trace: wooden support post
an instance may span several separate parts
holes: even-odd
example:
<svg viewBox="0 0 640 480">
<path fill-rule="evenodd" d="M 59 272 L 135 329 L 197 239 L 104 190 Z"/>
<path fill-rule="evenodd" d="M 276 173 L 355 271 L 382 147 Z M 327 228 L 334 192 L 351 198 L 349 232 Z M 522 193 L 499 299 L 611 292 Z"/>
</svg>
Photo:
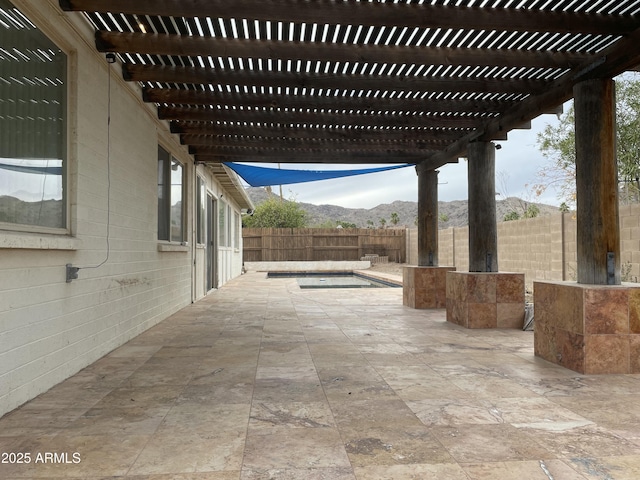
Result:
<svg viewBox="0 0 640 480">
<path fill-rule="evenodd" d="M 418 266 L 438 266 L 438 171 L 434 170 L 418 169 Z"/>
<path fill-rule="evenodd" d="M 615 97 L 615 85 L 612 79 L 595 79 L 579 83 L 574 87 L 575 107 L 576 175 L 577 211 L 577 281 L 582 284 L 621 285 L 621 275 L 617 164 L 616 156 Z"/>
<path fill-rule="evenodd" d="M 469 239 L 469 272 L 498 272 L 497 243 L 497 231 L 495 189 L 495 145 L 490 142 L 476 142 L 469 144 L 468 149 Z"/>
</svg>

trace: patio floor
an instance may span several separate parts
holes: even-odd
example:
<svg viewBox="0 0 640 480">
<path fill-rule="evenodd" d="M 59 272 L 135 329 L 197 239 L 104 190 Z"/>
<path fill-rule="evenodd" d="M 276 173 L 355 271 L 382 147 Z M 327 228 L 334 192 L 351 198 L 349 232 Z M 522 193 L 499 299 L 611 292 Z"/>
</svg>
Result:
<svg viewBox="0 0 640 480">
<path fill-rule="evenodd" d="M 466 330 L 445 322 L 445 311 L 414 310 L 402 306 L 402 289 L 298 289 L 295 279 L 266 279 L 263 273 L 251 273 L 234 280 L 205 299 L 185 309 L 0 420 L 0 479 L 85 478 L 254 480 L 503 479 L 529 480 L 640 479 L 640 375 L 583 376 L 533 357 L 533 333 L 510 330 Z M 29 463 L 15 464 L 19 458 L 8 453 L 30 454 Z"/>
</svg>

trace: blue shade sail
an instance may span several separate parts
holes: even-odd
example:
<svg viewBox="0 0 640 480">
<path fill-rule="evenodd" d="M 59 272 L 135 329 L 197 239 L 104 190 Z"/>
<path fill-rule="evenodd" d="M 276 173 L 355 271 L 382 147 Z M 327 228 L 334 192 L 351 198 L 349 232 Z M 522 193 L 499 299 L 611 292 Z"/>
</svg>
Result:
<svg viewBox="0 0 640 480">
<path fill-rule="evenodd" d="M 415 166 L 412 164 L 405 164 L 374 168 L 347 170 L 303 170 L 283 169 L 248 165 L 231 162 L 224 162 L 224 165 L 232 169 L 244 180 L 251 186 L 255 187 L 281 185 L 300 183 L 339 178 L 350 176 L 361 175 Z"/>
<path fill-rule="evenodd" d="M 55 166 L 53 167 L 28 166 L 22 165 L 16 165 L 0 163 L 0 169 L 23 173 L 32 174 L 55 175 L 63 175 L 63 168 Z"/>
</svg>

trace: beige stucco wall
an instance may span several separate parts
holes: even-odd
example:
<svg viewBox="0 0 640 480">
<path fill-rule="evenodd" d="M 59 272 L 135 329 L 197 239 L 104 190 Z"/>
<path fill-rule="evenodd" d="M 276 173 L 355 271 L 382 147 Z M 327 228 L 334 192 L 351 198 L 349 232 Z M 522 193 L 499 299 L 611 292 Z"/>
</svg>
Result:
<svg viewBox="0 0 640 480">
<path fill-rule="evenodd" d="M 68 54 L 70 60 L 68 181 L 69 187 L 69 230 L 60 234 L 16 232 L 11 225 L 0 225 L 0 416 L 43 392 L 205 294 L 204 249 L 194 246 L 195 167 L 192 159 L 164 122 L 159 122 L 153 108 L 142 103 L 138 86 L 124 83 L 118 65 L 109 66 L 102 55 L 96 52 L 91 28 L 79 15 L 62 13 L 54 0 L 31 1 L 14 0 L 14 4 Z M 187 177 L 187 245 L 168 244 L 157 241 L 157 147 L 159 143 L 184 164 Z M 218 255 L 219 285 L 239 274 L 242 266 L 242 247 L 221 249 Z M 198 166 L 211 194 L 219 198 L 224 191 L 208 169 Z M 68 263 L 82 267 L 78 279 L 66 284 L 65 267 Z M 107 134 L 107 115 L 109 96 L 109 68 L 111 72 L 111 118 L 110 139 Z M 107 220 L 109 224 L 109 255 L 107 261 L 96 269 L 107 257 Z M 232 204 L 233 211 L 239 211 L 237 204 Z"/>
</svg>

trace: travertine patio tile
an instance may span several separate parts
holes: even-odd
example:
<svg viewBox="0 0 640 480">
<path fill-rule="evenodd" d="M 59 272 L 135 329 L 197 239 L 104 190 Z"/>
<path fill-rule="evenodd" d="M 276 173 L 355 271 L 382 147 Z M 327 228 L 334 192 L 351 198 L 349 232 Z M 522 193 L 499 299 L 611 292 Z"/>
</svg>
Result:
<svg viewBox="0 0 640 480">
<path fill-rule="evenodd" d="M 351 464 L 355 467 L 362 467 L 374 465 L 402 465 L 454 463 L 453 459 L 445 447 L 436 439 L 428 428 L 423 425 L 408 426 L 388 424 L 382 427 L 369 427 L 365 429 L 356 429 L 346 428 L 342 429 L 342 435 Z"/>
<path fill-rule="evenodd" d="M 640 445 L 622 437 L 614 430 L 593 425 L 570 428 L 563 430 L 545 431 L 528 429 L 524 430 L 540 442 L 552 449 L 558 456 L 566 459 L 573 458 L 593 458 L 605 456 L 640 455 Z"/>
<path fill-rule="evenodd" d="M 249 430 L 251 434 L 269 434 L 277 427 L 300 428 L 335 428 L 335 422 L 329 405 L 325 402 L 281 402 L 277 403 L 263 402 L 254 402 L 249 420 Z"/>
<path fill-rule="evenodd" d="M 297 469 L 320 468 L 338 468 L 351 467 L 338 430 L 334 428 L 308 428 L 294 429 L 285 427 L 276 428 L 269 435 L 253 434 L 248 434 L 243 464 L 245 468 L 254 470 L 267 469 Z"/>
<path fill-rule="evenodd" d="M 155 432 L 171 408 L 167 406 L 150 406 L 144 405 L 121 408 L 92 408 L 73 422 L 66 426 L 67 433 L 79 436 L 104 435 L 151 435 Z"/>
<path fill-rule="evenodd" d="M 445 447 L 458 463 L 503 462 L 507 461 L 551 459 L 558 457 L 550 448 L 536 442 L 534 438 L 509 424 L 498 424 L 496 425 L 471 425 L 444 427 L 434 427 L 433 432 L 436 437 Z"/>
<path fill-rule="evenodd" d="M 213 432 L 209 435 L 191 434 L 187 435 L 165 434 L 152 436 L 137 458 L 129 473 L 133 475 L 148 474 L 196 472 L 208 472 L 229 470 L 240 471 L 245 440 L 244 435 L 240 434 L 234 436 L 224 435 L 217 435 Z"/>
<path fill-rule="evenodd" d="M 124 408 L 131 407 L 135 408 L 140 407 L 171 406 L 176 400 L 185 387 L 180 385 L 171 385 L 167 386 L 153 386 L 134 388 L 129 387 L 117 388 L 113 390 L 92 407 L 96 408 Z"/>
<path fill-rule="evenodd" d="M 26 412 L 32 410 L 42 411 L 45 410 L 75 410 L 88 409 L 94 406 L 113 390 L 114 386 L 111 382 L 107 385 L 95 384 L 88 387 L 67 382 L 63 382 L 44 393 L 19 408 Z"/>
<path fill-rule="evenodd" d="M 540 460 L 538 461 L 500 462 L 476 464 L 464 464 L 462 467 L 470 480 L 493 480 L 497 479 L 504 480 L 549 480 L 549 478 L 567 480 L 586 480 L 587 477 L 583 476 L 564 462 L 560 460 Z"/>
<path fill-rule="evenodd" d="M 320 354 L 314 354 L 312 358 L 315 365 L 319 368 L 325 368 L 335 366 L 342 366 L 346 367 L 353 366 L 369 366 L 370 363 L 365 356 L 359 353 L 345 354 L 339 354 L 324 353 Z"/>
<path fill-rule="evenodd" d="M 397 397 L 380 397 L 373 400 L 362 400 L 350 396 L 330 402 L 336 423 L 341 431 L 355 431 L 364 436 L 368 430 L 390 428 L 420 428 L 424 426 L 409 407 Z"/>
<path fill-rule="evenodd" d="M 444 463 L 442 464 L 426 464 L 394 465 L 390 466 L 382 465 L 355 467 L 354 471 L 358 480 L 413 479 L 462 480 L 469 480 L 469 478 L 462 468 L 462 467 L 454 463 Z"/>
<path fill-rule="evenodd" d="M 237 386 L 252 385 L 255 379 L 256 371 L 256 367 L 250 366 L 231 367 L 227 366 L 222 366 L 218 359 L 213 358 L 202 361 L 190 381 L 190 386 L 203 385 L 223 385 L 230 388 Z"/>
<path fill-rule="evenodd" d="M 568 460 L 571 466 L 583 475 L 586 479 L 604 479 L 611 478 L 617 480 L 634 480 L 640 477 L 640 456 L 614 456 L 610 457 L 575 457 Z"/>
<path fill-rule="evenodd" d="M 256 380 L 253 392 L 253 402 L 265 402 L 269 403 L 282 402 L 322 402 L 326 401 L 326 397 L 319 380 L 315 382 L 311 381 L 299 381 L 288 379 L 279 379 L 267 378 Z"/>
<path fill-rule="evenodd" d="M 409 407 L 422 422 L 425 426 L 454 426 L 499 424 L 504 422 L 500 415 L 491 402 L 485 399 L 463 398 L 457 398 L 453 397 L 448 399 L 444 398 L 410 401 L 406 402 Z"/>
<path fill-rule="evenodd" d="M 298 480 L 302 479 L 307 480 L 357 480 L 353 473 L 351 468 L 302 468 L 298 469 L 284 468 L 277 468 L 275 469 L 247 469 L 242 471 L 241 480 Z"/>
<path fill-rule="evenodd" d="M 168 435 L 186 436 L 194 434 L 206 439 L 214 438 L 219 439 L 233 439 L 239 436 L 244 436 L 247 428 L 247 419 L 249 415 L 250 404 L 216 404 L 210 403 L 206 405 L 176 405 L 166 414 L 156 431 L 158 435 Z"/>
<path fill-rule="evenodd" d="M 608 395 L 605 390 L 598 395 L 594 395 L 578 397 L 559 397 L 553 398 L 553 402 L 573 411 L 587 419 L 596 423 L 604 425 L 626 423 L 632 423 L 636 424 L 640 423 L 640 403 L 636 402 L 638 395 Z"/>
<path fill-rule="evenodd" d="M 127 344 L 123 346 L 118 348 L 110 353 L 107 357 L 110 358 L 130 358 L 132 357 L 149 358 L 164 347 L 161 345 L 138 346 Z"/>
<path fill-rule="evenodd" d="M 176 400 L 176 404 L 181 405 L 201 405 L 234 404 L 247 404 L 253 392 L 253 386 L 252 382 L 231 384 L 222 383 L 204 384 L 195 384 L 191 383 L 187 385 Z"/>
<path fill-rule="evenodd" d="M 86 412 L 87 408 L 74 409 L 72 408 L 59 408 L 55 409 L 51 408 L 38 409 L 34 408 L 20 408 L 4 416 L 0 422 L 0 437 L 25 437 L 48 436 L 54 436 L 60 433 L 60 431 L 74 422 Z"/>
<path fill-rule="evenodd" d="M 480 397 L 489 399 L 512 398 L 537 397 L 536 393 L 515 381 L 503 376 L 498 372 L 488 370 L 481 373 L 477 373 L 468 375 L 459 375 L 451 379 L 451 382 L 470 396 L 476 398 Z"/>
<path fill-rule="evenodd" d="M 529 428 L 538 430 L 561 431 L 582 427 L 589 425 L 593 425 L 593 422 L 581 416 L 567 408 L 561 406 L 548 399 L 538 397 L 536 398 L 503 398 L 492 400 L 493 407 L 502 420 L 519 428 Z"/>
<path fill-rule="evenodd" d="M 533 356 L 533 333 L 513 330 L 471 331 L 446 323 L 444 310 L 417 311 L 402 306 L 401 289 L 378 289 L 374 296 L 363 290 L 302 291 L 289 279 L 265 279 L 263 274 L 246 274 L 149 330 L 17 410 L 0 419 L 0 452 L 79 452 L 81 464 L 0 464 L 2 480 L 64 478 L 142 480 L 375 480 L 387 479 L 488 480 L 569 480 L 640 479 L 640 375 L 579 375 Z"/>
</svg>

